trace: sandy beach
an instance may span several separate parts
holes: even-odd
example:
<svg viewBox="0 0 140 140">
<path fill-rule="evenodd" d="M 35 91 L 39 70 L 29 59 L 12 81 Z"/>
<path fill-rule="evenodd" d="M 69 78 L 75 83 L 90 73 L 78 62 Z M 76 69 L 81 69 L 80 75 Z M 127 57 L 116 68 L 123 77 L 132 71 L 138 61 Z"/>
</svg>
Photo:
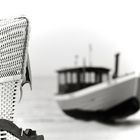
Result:
<svg viewBox="0 0 140 140">
<path fill-rule="evenodd" d="M 24 88 L 23 96 L 21 102 L 17 105 L 16 114 L 16 123 L 21 127 L 25 129 L 26 128 L 31 128 L 37 130 L 38 135 L 39 134 L 43 134 L 45 136 L 45 140 L 107 140 L 115 140 L 128 139 L 126 140 L 137 138 L 139 137 L 140 125 L 140 112 L 130 117 L 123 120 L 119 121 L 119 123 L 111 124 L 99 122 L 95 121 L 96 120 L 91 121 L 87 121 L 77 120 L 67 116 L 62 112 L 57 104 L 54 99 L 54 95 L 57 91 L 57 86 L 56 79 L 53 77 L 49 77 L 43 78 L 39 77 L 35 78 L 33 76 L 33 89 L 31 92 L 27 84 Z"/>
</svg>

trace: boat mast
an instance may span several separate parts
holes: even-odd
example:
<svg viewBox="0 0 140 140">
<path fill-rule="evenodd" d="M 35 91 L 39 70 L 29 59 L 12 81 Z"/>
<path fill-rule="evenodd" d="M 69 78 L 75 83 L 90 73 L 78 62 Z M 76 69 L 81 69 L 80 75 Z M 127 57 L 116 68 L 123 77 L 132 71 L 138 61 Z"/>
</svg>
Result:
<svg viewBox="0 0 140 140">
<path fill-rule="evenodd" d="M 76 68 L 78 65 L 78 61 L 79 55 L 75 55 L 75 61 L 74 62 Z"/>
<path fill-rule="evenodd" d="M 85 77 L 86 71 L 86 58 L 83 58 L 83 69 L 82 78 L 82 82 L 85 83 L 85 79 L 86 75 Z"/>
<path fill-rule="evenodd" d="M 83 66 L 85 69 L 86 65 L 86 58 L 83 58 Z"/>
<path fill-rule="evenodd" d="M 89 44 L 89 66 L 92 66 L 92 44 Z"/>
</svg>

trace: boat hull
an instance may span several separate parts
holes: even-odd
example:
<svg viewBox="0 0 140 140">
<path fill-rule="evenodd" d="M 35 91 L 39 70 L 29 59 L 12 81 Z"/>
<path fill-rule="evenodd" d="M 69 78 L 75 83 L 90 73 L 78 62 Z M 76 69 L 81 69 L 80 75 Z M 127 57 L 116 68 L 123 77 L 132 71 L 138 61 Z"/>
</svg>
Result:
<svg viewBox="0 0 140 140">
<path fill-rule="evenodd" d="M 66 95 L 58 95 L 57 94 L 56 99 L 61 109 L 68 115 L 77 118 L 90 120 L 92 119 L 96 119 L 100 118 L 105 119 L 121 118 L 126 117 L 138 111 L 140 107 L 140 80 L 139 76 L 134 74 L 135 75 L 131 75 L 127 76 L 101 84 L 91 87 Z"/>
<path fill-rule="evenodd" d="M 68 110 L 63 110 L 64 113 L 68 115 L 77 119 L 86 120 L 111 120 L 118 119 L 126 117 L 135 113 L 139 110 L 140 106 L 139 102 L 137 98 L 131 98 L 126 101 L 125 101 L 122 103 L 110 109 L 103 111 L 105 110 L 92 111 L 76 109 Z"/>
</svg>

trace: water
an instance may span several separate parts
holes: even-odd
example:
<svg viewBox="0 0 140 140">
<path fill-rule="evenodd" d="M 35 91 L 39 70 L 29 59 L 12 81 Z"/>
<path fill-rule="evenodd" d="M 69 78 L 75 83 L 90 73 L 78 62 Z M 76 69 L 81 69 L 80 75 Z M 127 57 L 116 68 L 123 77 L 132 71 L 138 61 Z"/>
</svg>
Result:
<svg viewBox="0 0 140 140">
<path fill-rule="evenodd" d="M 140 125 L 140 113 L 138 113 L 127 119 L 122 121 L 122 122 L 115 125 L 104 124 L 99 122 L 93 121 L 85 121 L 77 120 L 65 115 L 61 110 L 57 104 L 54 99 L 54 95 L 57 91 L 57 86 L 56 79 L 53 77 L 47 77 L 43 78 L 39 77 L 37 78 L 33 78 L 33 89 L 34 90 L 30 91 L 27 85 L 24 87 L 23 97 L 21 101 L 18 105 L 16 111 L 16 123 L 21 127 L 25 129 L 26 128 L 31 128 L 38 131 L 37 132 L 38 134 L 42 134 L 45 136 L 45 140 L 106 140 L 130 139 L 139 137 Z"/>
</svg>

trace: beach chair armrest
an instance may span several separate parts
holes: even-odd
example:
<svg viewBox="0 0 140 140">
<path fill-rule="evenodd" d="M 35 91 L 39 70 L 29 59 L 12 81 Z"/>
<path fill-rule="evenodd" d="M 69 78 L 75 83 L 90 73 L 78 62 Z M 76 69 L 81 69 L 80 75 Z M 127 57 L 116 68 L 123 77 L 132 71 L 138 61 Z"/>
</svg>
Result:
<svg viewBox="0 0 140 140">
<path fill-rule="evenodd" d="M 31 129 L 27 129 L 24 131 L 16 125 L 11 121 L 4 119 L 0 119 L 0 129 L 3 129 L 1 130 L 6 131 L 16 137 L 20 140 L 44 140 L 44 136 L 42 135 L 38 135 L 35 133 L 37 132 Z"/>
</svg>

